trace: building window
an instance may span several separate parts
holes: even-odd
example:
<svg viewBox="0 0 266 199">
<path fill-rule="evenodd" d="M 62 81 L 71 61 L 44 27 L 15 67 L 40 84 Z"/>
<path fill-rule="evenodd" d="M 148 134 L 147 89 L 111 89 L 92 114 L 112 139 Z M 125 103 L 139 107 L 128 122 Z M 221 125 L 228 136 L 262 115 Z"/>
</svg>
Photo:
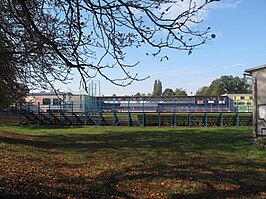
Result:
<svg viewBox="0 0 266 199">
<path fill-rule="evenodd" d="M 244 100 L 246 98 L 243 96 L 241 96 L 241 100 Z"/>
<path fill-rule="evenodd" d="M 60 105 L 60 99 L 56 98 L 53 98 L 53 105 Z"/>
<path fill-rule="evenodd" d="M 241 101 L 236 101 L 235 100 L 234 105 L 238 106 L 239 105 L 245 105 L 245 102 Z"/>
<path fill-rule="evenodd" d="M 51 99 L 47 98 L 43 98 L 43 105 L 50 105 L 51 103 Z"/>
</svg>

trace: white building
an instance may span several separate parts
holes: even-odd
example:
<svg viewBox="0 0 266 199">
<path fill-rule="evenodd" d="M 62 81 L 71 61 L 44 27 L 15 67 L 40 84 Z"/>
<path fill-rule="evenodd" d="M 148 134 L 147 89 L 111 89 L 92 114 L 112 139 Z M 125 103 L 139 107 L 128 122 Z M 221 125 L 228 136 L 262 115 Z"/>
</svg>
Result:
<svg viewBox="0 0 266 199">
<path fill-rule="evenodd" d="M 46 92 L 42 91 L 44 92 L 33 93 L 29 93 L 29 94 L 25 99 L 25 101 L 31 110 L 36 111 L 47 112 L 45 111 L 51 110 L 55 111 L 64 110 L 76 112 L 82 112 L 85 110 L 88 103 L 88 95 L 82 94 L 74 94 L 70 92 L 57 92 L 59 93 L 51 92 Z"/>
</svg>

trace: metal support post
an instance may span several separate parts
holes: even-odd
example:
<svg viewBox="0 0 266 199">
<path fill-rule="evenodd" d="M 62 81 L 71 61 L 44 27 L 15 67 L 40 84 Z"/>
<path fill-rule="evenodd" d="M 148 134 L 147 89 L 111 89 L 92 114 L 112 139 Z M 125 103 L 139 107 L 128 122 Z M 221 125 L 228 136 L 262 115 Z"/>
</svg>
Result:
<svg viewBox="0 0 266 199">
<path fill-rule="evenodd" d="M 72 100 L 71 104 L 72 108 L 71 112 L 72 110 L 72 115 L 74 111 L 74 104 Z M 60 103 L 61 103 L 61 102 L 60 101 Z"/>
<path fill-rule="evenodd" d="M 160 118 L 161 120 L 160 115 L 160 110 L 158 110 L 158 125 L 160 128 L 161 123 L 160 125 Z"/>
<path fill-rule="evenodd" d="M 29 126 L 30 110 L 30 104 L 28 104 L 27 107 L 27 115 L 26 113 L 27 117 L 27 120 L 26 125 Z"/>
<path fill-rule="evenodd" d="M 22 125 L 22 103 L 19 103 L 20 108 L 19 115 L 20 125 Z"/>
<path fill-rule="evenodd" d="M 62 127 L 62 105 L 60 100 L 60 127 Z"/>
<path fill-rule="evenodd" d="M 174 127 L 176 127 L 176 113 L 175 111 L 173 116 L 175 117 L 173 117 L 174 121 Z"/>
<path fill-rule="evenodd" d="M 143 111 L 142 116 L 142 126 L 145 126 L 145 118 L 144 105 L 144 100 L 142 97 L 142 103 L 143 101 L 142 106 L 142 113 Z"/>
<path fill-rule="evenodd" d="M 40 103 L 39 101 L 37 105 L 38 115 L 38 124 L 40 124 Z"/>
<path fill-rule="evenodd" d="M 51 124 L 51 112 L 50 105 L 49 103 L 48 110 L 48 116 L 49 122 L 48 120 L 49 126 L 50 128 Z"/>
<path fill-rule="evenodd" d="M 131 121 L 130 114 L 130 100 L 128 98 L 128 126 L 130 126 L 130 119 Z"/>
<path fill-rule="evenodd" d="M 220 124 L 222 128 L 224 124 L 224 119 L 223 112 L 221 112 L 220 115 L 221 115 L 220 118 Z"/>
<path fill-rule="evenodd" d="M 208 114 L 209 113 L 205 112 L 205 122 L 204 126 L 208 126 Z"/>
<path fill-rule="evenodd" d="M 176 126 L 176 101 L 174 101 L 174 122 L 173 123 L 175 128 Z"/>
<path fill-rule="evenodd" d="M 189 111 L 188 118 L 188 124 L 190 128 L 191 126 L 191 113 Z"/>
<path fill-rule="evenodd" d="M 38 111 L 38 115 L 40 115 L 40 103 L 39 101 L 37 107 Z"/>
<path fill-rule="evenodd" d="M 240 121 L 238 109 L 237 108 L 236 117 L 236 125 L 239 126 L 240 126 Z"/>
</svg>

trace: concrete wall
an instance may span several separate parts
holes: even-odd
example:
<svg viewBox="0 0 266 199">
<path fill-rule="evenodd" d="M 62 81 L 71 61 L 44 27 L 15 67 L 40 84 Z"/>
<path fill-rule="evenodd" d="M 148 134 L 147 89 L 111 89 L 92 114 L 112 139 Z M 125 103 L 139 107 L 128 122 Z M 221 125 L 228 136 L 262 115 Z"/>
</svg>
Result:
<svg viewBox="0 0 266 199">
<path fill-rule="evenodd" d="M 254 104 L 253 108 L 254 122 L 255 129 L 253 130 L 256 131 L 257 135 L 265 134 L 266 136 L 266 129 L 265 131 L 261 131 L 266 127 L 266 115 L 260 114 L 263 112 L 265 112 L 266 114 L 266 68 L 264 68 L 262 69 L 253 71 L 252 74 L 253 79 L 254 77 L 253 86 Z M 265 105 L 265 108 L 262 107 Z"/>
</svg>

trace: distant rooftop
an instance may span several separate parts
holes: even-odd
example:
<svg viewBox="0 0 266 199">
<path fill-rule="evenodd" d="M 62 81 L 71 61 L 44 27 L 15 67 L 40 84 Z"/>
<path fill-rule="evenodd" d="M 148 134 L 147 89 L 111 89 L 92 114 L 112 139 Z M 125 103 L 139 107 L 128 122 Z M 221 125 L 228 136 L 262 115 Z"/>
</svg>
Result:
<svg viewBox="0 0 266 199">
<path fill-rule="evenodd" d="M 56 93 L 54 92 L 50 92 L 42 91 L 40 92 L 32 92 L 34 93 L 30 92 L 29 95 L 32 96 L 47 96 L 56 95 Z M 57 95 L 74 95 L 70 92 L 57 92 Z"/>
<path fill-rule="evenodd" d="M 266 68 L 266 64 L 258 66 L 251 68 L 247 69 L 243 72 L 247 73 L 251 73 L 255 71 L 265 69 Z"/>
</svg>

